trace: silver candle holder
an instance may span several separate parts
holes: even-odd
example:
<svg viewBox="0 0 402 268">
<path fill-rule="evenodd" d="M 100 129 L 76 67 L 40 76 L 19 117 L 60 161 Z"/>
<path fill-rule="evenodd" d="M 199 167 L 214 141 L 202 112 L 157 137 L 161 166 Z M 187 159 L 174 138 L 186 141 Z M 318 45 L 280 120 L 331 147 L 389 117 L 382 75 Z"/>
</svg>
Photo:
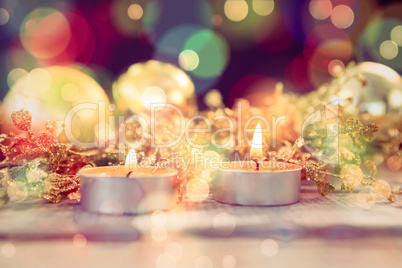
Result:
<svg viewBox="0 0 402 268">
<path fill-rule="evenodd" d="M 255 168 L 256 164 L 252 161 L 245 161 L 243 162 L 230 162 L 227 168 L 223 167 L 217 170 L 212 187 L 213 199 L 219 202 L 237 205 L 254 206 L 271 206 L 286 205 L 296 203 L 300 200 L 301 167 L 287 163 L 263 161 L 258 169 Z"/>
</svg>

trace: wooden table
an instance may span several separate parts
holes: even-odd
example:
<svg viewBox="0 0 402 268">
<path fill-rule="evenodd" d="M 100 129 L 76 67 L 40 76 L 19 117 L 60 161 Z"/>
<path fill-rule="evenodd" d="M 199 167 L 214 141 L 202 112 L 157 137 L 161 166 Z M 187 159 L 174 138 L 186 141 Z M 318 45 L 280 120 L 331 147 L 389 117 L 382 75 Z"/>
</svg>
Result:
<svg viewBox="0 0 402 268">
<path fill-rule="evenodd" d="M 396 202 L 392 204 L 385 200 L 372 203 L 365 202 L 369 188 L 361 188 L 352 194 L 335 192 L 324 198 L 317 194 L 312 183 L 302 182 L 302 200 L 297 204 L 279 207 L 252 207 L 232 206 L 218 203 L 209 198 L 203 202 L 197 203 L 185 201 L 171 211 L 133 217 L 127 216 L 101 216 L 82 211 L 77 203 L 65 201 L 59 204 L 46 204 L 41 201 L 18 203 L 9 203 L 0 210 L 0 267 L 165 267 L 206 267 L 341 267 L 402 267 L 402 196 L 396 196 Z M 401 174 L 382 171 L 380 176 L 395 185 L 402 185 Z"/>
</svg>

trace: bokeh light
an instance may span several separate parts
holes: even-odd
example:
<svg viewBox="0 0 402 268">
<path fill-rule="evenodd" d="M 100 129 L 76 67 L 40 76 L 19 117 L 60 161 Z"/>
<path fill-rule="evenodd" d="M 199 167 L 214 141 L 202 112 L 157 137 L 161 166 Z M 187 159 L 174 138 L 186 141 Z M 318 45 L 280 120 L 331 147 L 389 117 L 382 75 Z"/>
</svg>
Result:
<svg viewBox="0 0 402 268">
<path fill-rule="evenodd" d="M 182 54 L 184 44 L 191 35 L 201 30 L 202 28 L 198 26 L 194 25 L 188 25 L 180 25 L 176 27 L 172 28 L 160 37 L 155 44 L 156 54 L 156 59 L 164 60 L 168 59 L 175 63 L 181 52 Z"/>
<path fill-rule="evenodd" d="M 399 51 L 398 43 L 392 40 L 393 37 L 397 42 L 398 40 L 395 33 L 399 30 L 398 26 L 402 24 L 401 20 L 390 18 L 380 18 L 371 22 L 364 30 L 359 39 L 357 56 L 360 61 L 373 61 L 380 62 L 389 66 L 397 71 L 402 71 L 402 55 Z M 394 35 L 391 34 L 394 29 L 396 29 Z"/>
<path fill-rule="evenodd" d="M 345 68 L 345 64 L 341 61 L 336 59 L 332 60 L 331 60 L 328 65 L 328 71 L 331 75 L 336 76 L 336 74 L 338 74 Z"/>
<path fill-rule="evenodd" d="M 231 235 L 234 231 L 236 226 L 236 221 L 234 217 L 228 213 L 222 212 L 215 216 L 213 221 L 213 225 L 215 232 L 219 235 L 223 236 L 227 236 Z"/>
<path fill-rule="evenodd" d="M 87 242 L 87 241 L 86 237 L 82 234 L 76 234 L 75 236 L 74 234 L 73 241 L 73 245 L 77 248 L 84 248 L 86 246 Z"/>
<path fill-rule="evenodd" d="M 22 79 L 25 79 L 25 84 L 28 85 L 28 79 L 29 79 L 27 71 L 21 68 L 15 68 L 9 72 L 7 79 L 8 86 L 11 88 L 16 82 Z"/>
<path fill-rule="evenodd" d="M 131 5 L 130 5 L 127 11 L 129 17 L 133 20 L 138 20 L 142 17 L 143 13 L 143 10 L 141 6 L 137 4 L 133 4 Z"/>
<path fill-rule="evenodd" d="M 223 19 L 218 23 L 214 23 L 217 29 L 228 41 L 233 49 L 238 50 L 246 48 L 255 45 L 255 40 L 262 40 L 271 35 L 272 32 L 278 22 L 277 21 L 278 16 L 281 12 L 275 8 L 274 1 L 269 0 L 265 1 L 255 0 L 251 1 L 235 0 L 229 0 L 227 1 L 212 1 L 211 4 L 215 13 L 214 17 Z"/>
<path fill-rule="evenodd" d="M 186 194 L 189 200 L 193 202 L 200 202 L 208 198 L 210 191 L 209 184 L 203 179 L 197 178 L 195 178 L 190 180 L 187 184 L 186 189 Z"/>
<path fill-rule="evenodd" d="M 20 38 L 23 46 L 27 52 L 40 62 L 41 65 L 70 64 L 77 61 L 82 63 L 86 63 L 91 59 L 94 52 L 95 45 L 94 34 L 91 27 L 85 19 L 77 14 L 69 12 L 61 12 L 55 9 L 42 7 L 34 10 L 25 17 L 20 28 Z"/>
<path fill-rule="evenodd" d="M 323 20 L 327 18 L 331 15 L 332 9 L 332 4 L 330 0 L 311 0 L 309 6 L 309 10 L 312 17 L 319 20 Z"/>
<path fill-rule="evenodd" d="M 273 12 L 275 6 L 275 2 L 272 0 L 253 0 L 252 2 L 252 6 L 255 13 L 261 16 L 267 16 Z"/>
<path fill-rule="evenodd" d="M 395 58 L 398 54 L 399 49 L 398 48 L 397 44 L 395 42 L 390 40 L 387 40 L 381 43 L 379 51 L 381 56 L 386 59 L 391 60 Z"/>
<path fill-rule="evenodd" d="M 220 107 L 223 103 L 222 96 L 219 90 L 213 89 L 214 90 L 210 90 L 205 96 L 205 104 L 210 108 L 216 108 Z M 203 154 L 206 155 L 206 154 L 207 153 Z M 209 152 L 208 150 L 207 152 Z"/>
<path fill-rule="evenodd" d="M 199 58 L 197 54 L 197 53 L 192 50 L 184 50 L 180 53 L 179 58 L 179 63 L 181 68 L 187 71 L 192 71 L 198 67 L 199 63 Z"/>
<path fill-rule="evenodd" d="M 183 46 L 184 50 L 191 50 L 197 55 L 199 59 L 199 63 L 196 68 L 192 72 L 192 74 L 198 77 L 205 78 L 214 77 L 218 75 L 223 71 L 226 66 L 228 62 L 228 46 L 225 40 L 221 36 L 214 32 L 210 30 L 202 30 L 194 34 L 189 37 Z"/>
<path fill-rule="evenodd" d="M 111 13 L 112 13 L 111 20 L 117 30 L 122 34 L 126 36 L 133 37 L 138 36 L 142 30 L 142 26 L 144 14 L 144 1 L 140 1 L 135 3 L 131 2 L 133 1 L 117 0 L 112 2 Z"/>
<path fill-rule="evenodd" d="M 394 27 L 391 32 L 391 36 L 390 36 L 392 41 L 396 43 L 399 47 L 402 47 L 402 25 L 399 25 Z"/>
<path fill-rule="evenodd" d="M 402 159 L 400 157 L 396 156 L 392 156 L 387 159 L 387 165 L 389 169 L 393 171 L 397 171 L 401 169 L 402 165 Z"/>
<path fill-rule="evenodd" d="M 13 258 L 16 253 L 16 249 L 14 245 L 15 244 L 10 243 L 6 243 L 2 246 L 1 251 L 3 256 L 7 258 Z"/>
<path fill-rule="evenodd" d="M 260 246 L 260 251 L 261 249 L 262 254 L 268 257 L 274 257 L 278 252 L 278 244 L 275 240 L 271 239 L 267 239 L 263 241 Z"/>
<path fill-rule="evenodd" d="M 224 71 L 229 61 L 229 47 L 224 38 L 215 32 L 205 28 L 196 25 L 186 24 L 182 24 L 167 31 L 155 42 L 155 51 L 154 58 L 158 60 L 176 65 L 187 71 L 195 86 L 197 96 L 202 94 L 207 90 L 214 86 L 219 79 L 220 74 Z"/>
<path fill-rule="evenodd" d="M 354 14 L 353 10 L 349 7 L 345 5 L 339 5 L 334 7 L 331 13 L 331 20 L 334 25 L 338 28 L 343 29 L 345 29 L 349 27 L 353 24 L 354 20 Z"/>
<path fill-rule="evenodd" d="M 218 26 L 221 25 L 223 20 L 221 15 L 216 14 L 212 16 L 211 21 L 214 26 Z"/>
<path fill-rule="evenodd" d="M 238 22 L 242 20 L 247 16 L 248 12 L 248 5 L 246 1 L 242 0 L 226 0 L 225 4 L 224 5 L 224 11 L 227 18 L 233 21 Z"/>
<path fill-rule="evenodd" d="M 21 25 L 21 33 L 20 35 L 21 41 L 25 49 L 38 59 L 47 59 L 56 57 L 66 49 L 71 39 L 71 28 L 65 16 L 60 12 L 55 9 L 49 8 L 38 8 L 28 14 Z"/>
<path fill-rule="evenodd" d="M 6 24 L 9 20 L 10 16 L 7 10 L 3 8 L 0 8 L 0 25 L 2 25 Z"/>
</svg>

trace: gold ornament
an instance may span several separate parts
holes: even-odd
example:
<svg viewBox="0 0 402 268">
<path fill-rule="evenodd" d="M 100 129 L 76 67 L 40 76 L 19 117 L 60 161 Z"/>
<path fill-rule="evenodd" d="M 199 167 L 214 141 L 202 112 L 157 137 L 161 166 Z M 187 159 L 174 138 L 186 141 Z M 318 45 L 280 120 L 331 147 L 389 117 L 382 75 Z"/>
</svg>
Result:
<svg viewBox="0 0 402 268">
<path fill-rule="evenodd" d="M 17 110 L 26 109 L 32 114 L 32 132 L 36 134 L 41 132 L 43 125 L 47 120 L 58 121 L 68 121 L 67 115 L 70 110 L 71 113 L 71 130 L 74 137 L 81 142 L 93 142 L 95 137 L 94 131 L 99 122 L 99 111 L 98 106 L 99 102 L 104 102 L 105 108 L 110 103 L 106 94 L 96 81 L 86 74 L 79 70 L 70 67 L 52 66 L 53 67 L 39 68 L 34 69 L 16 81 L 5 97 L 2 107 L 6 121 L 2 128 L 3 132 L 16 131 L 8 115 Z M 79 104 L 83 105 L 80 110 L 75 113 L 71 112 L 73 107 L 80 107 Z M 67 141 L 63 132 L 59 139 Z M 109 113 L 106 108 L 104 112 L 106 118 Z M 95 105 L 95 109 L 89 104 Z"/>
<path fill-rule="evenodd" d="M 172 104 L 180 109 L 184 116 L 189 116 L 194 115 L 197 110 L 194 94 L 194 85 L 189 76 L 182 70 L 170 64 L 160 62 L 153 60 L 147 62 L 134 64 L 130 66 L 126 73 L 122 74 L 113 85 L 113 95 L 120 113 L 125 113 L 129 110 L 136 114 L 141 114 L 149 115 L 152 103 L 160 105 L 158 108 L 166 104 Z"/>
<path fill-rule="evenodd" d="M 330 184 L 327 182 L 322 181 L 318 180 L 317 182 L 316 180 L 317 188 L 318 192 L 323 196 L 325 196 L 329 194 L 331 192 L 335 190 L 335 187 Z"/>
<path fill-rule="evenodd" d="M 343 167 L 340 173 L 342 184 L 351 192 L 352 192 L 354 188 L 360 184 L 363 178 L 363 173 L 360 167 L 356 165 L 348 164 Z"/>
</svg>

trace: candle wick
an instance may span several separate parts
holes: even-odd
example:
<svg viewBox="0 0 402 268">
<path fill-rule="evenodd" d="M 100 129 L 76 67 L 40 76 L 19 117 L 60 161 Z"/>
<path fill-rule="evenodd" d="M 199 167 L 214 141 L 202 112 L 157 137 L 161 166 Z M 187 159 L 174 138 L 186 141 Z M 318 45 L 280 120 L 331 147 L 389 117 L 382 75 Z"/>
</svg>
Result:
<svg viewBox="0 0 402 268">
<path fill-rule="evenodd" d="M 260 166 L 258 160 L 256 159 L 252 159 L 252 162 L 253 160 L 256 164 L 256 171 L 259 171 Z"/>
<path fill-rule="evenodd" d="M 127 175 L 126 174 L 126 178 L 129 178 L 130 174 L 132 174 L 133 171 L 129 171 Z"/>
</svg>

